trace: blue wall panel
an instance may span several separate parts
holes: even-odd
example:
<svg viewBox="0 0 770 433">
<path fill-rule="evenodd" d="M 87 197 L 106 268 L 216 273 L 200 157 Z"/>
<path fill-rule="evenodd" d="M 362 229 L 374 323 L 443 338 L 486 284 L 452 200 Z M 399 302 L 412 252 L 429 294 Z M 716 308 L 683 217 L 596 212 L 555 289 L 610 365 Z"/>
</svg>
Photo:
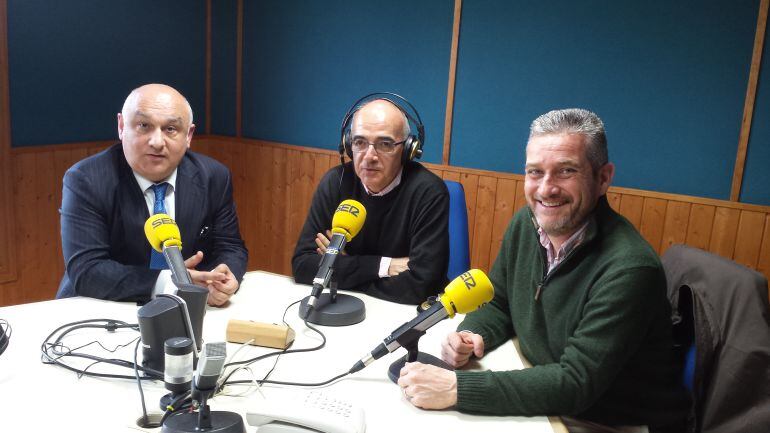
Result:
<svg viewBox="0 0 770 433">
<path fill-rule="evenodd" d="M 770 76 L 770 50 L 766 33 L 763 56 L 761 66 L 761 73 L 758 84 L 752 123 L 751 133 L 748 148 L 741 196 L 739 201 L 770 206 Z"/>
<path fill-rule="evenodd" d="M 12 145 L 21 146 L 109 139 L 117 139 L 116 116 L 131 89 L 148 82 L 162 82 L 174 86 L 188 98 L 195 112 L 196 123 L 203 125 L 205 89 L 205 0 L 178 1 L 138 0 L 103 1 L 97 0 L 8 0 L 8 27 L 9 67 Z"/>
<path fill-rule="evenodd" d="M 417 107 L 426 127 L 425 162 L 440 162 L 442 148 L 453 12 L 453 0 L 366 2 L 343 0 L 316 2 L 274 0 L 244 3 L 243 135 L 248 137 L 336 150 L 339 140 L 339 127 L 345 112 L 357 98 L 374 91 L 391 91 L 403 95 Z"/>
<path fill-rule="evenodd" d="M 237 0 L 217 0 L 212 2 L 212 61 L 211 82 L 212 86 L 211 97 L 212 112 L 211 117 L 211 134 L 236 136 L 236 72 L 237 50 Z"/>
<path fill-rule="evenodd" d="M 759 1 L 650 1 L 644 2 L 566 1 L 495 1 L 464 2 L 460 40 L 451 163 L 460 166 L 522 173 L 529 123 L 538 115 L 555 108 L 584 107 L 593 110 L 605 121 L 610 145 L 610 158 L 618 165 L 614 185 L 724 199 L 728 198 L 750 63 Z"/>
</svg>

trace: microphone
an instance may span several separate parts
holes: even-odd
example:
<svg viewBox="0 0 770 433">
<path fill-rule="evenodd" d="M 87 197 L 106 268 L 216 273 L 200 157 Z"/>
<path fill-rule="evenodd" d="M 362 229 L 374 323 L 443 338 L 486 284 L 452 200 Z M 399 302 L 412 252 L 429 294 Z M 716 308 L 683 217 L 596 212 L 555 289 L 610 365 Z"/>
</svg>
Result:
<svg viewBox="0 0 770 433">
<path fill-rule="evenodd" d="M 160 408 L 165 411 L 178 398 L 191 389 L 191 383 L 193 375 L 194 355 L 195 344 L 192 339 L 185 337 L 171 337 L 166 340 L 164 344 L 164 378 L 165 388 L 172 392 L 163 396 L 160 401 Z"/>
<path fill-rule="evenodd" d="M 158 213 L 149 217 L 145 223 L 144 229 L 147 239 L 153 248 L 158 252 L 162 252 L 171 271 L 175 283 L 188 284 L 193 284 L 185 266 L 181 251 L 182 246 L 181 235 L 178 227 L 174 220 L 167 214 Z"/>
<path fill-rule="evenodd" d="M 243 419 L 240 414 L 228 411 L 211 411 L 207 401 L 216 391 L 218 379 L 222 372 L 225 363 L 226 353 L 226 342 L 205 343 L 192 383 L 192 400 L 199 404 L 192 406 L 199 411 L 190 410 L 178 411 L 168 416 L 162 424 L 162 433 L 194 433 L 207 432 L 242 433 L 246 431 Z"/>
<path fill-rule="evenodd" d="M 362 369 L 383 356 L 403 346 L 410 351 L 407 361 L 411 362 L 417 360 L 417 342 L 421 336 L 425 334 L 426 330 L 447 317 L 452 318 L 456 313 L 465 314 L 475 310 L 492 300 L 494 293 L 491 281 L 483 271 L 476 269 L 472 269 L 458 276 L 446 286 L 444 293 L 440 294 L 437 300 L 420 312 L 415 318 L 396 329 L 368 354 L 362 358 L 350 369 L 349 373 L 354 373 Z"/>
<path fill-rule="evenodd" d="M 199 401 L 203 401 L 215 392 L 218 380 L 225 364 L 226 356 L 226 342 L 219 342 L 217 343 L 205 343 L 198 363 L 198 367 L 194 375 L 192 390 L 192 394 L 193 400 Z"/>
<path fill-rule="evenodd" d="M 179 394 L 190 389 L 192 377 L 194 358 L 193 352 L 194 348 L 194 343 L 190 338 L 184 337 L 171 337 L 165 341 L 164 346 L 165 361 L 164 366 L 164 381 L 166 389 L 176 394 Z"/>
<path fill-rule="evenodd" d="M 307 302 L 308 307 L 304 314 L 306 319 L 310 312 L 311 308 L 314 308 L 319 297 L 324 288 L 328 287 L 329 282 L 333 271 L 334 262 L 347 243 L 360 232 L 366 218 L 366 209 L 359 201 L 348 199 L 341 202 L 333 215 L 332 224 L 332 238 L 320 262 L 318 271 L 313 281 L 313 288 Z"/>
<path fill-rule="evenodd" d="M 181 253 L 182 243 L 179 228 L 175 222 L 169 215 L 160 213 L 151 216 L 145 223 L 144 230 L 148 241 L 155 250 L 162 253 L 172 274 L 172 280 L 177 289 L 176 294 L 185 301 L 191 323 L 193 327 L 193 334 L 189 336 L 194 339 L 196 348 L 200 348 L 202 343 L 202 326 L 205 315 L 208 295 L 208 289 L 194 285 L 188 272 Z"/>
</svg>

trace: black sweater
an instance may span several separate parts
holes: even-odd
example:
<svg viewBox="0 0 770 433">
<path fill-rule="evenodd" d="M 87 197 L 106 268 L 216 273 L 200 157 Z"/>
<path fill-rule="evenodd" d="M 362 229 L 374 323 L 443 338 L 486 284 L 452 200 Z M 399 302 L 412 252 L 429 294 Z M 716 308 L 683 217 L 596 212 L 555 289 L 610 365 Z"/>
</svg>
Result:
<svg viewBox="0 0 770 433">
<path fill-rule="evenodd" d="M 402 303 L 417 304 L 440 292 L 445 285 L 449 254 L 448 239 L 448 191 L 442 180 L 418 163 L 409 161 L 403 168 L 401 183 L 394 190 L 383 196 L 367 195 L 350 162 L 333 168 L 325 174 L 316 191 L 292 259 L 293 275 L 297 283 L 311 284 L 320 262 L 315 243 L 316 234 L 330 229 L 333 214 L 342 199 L 355 199 L 362 203 L 368 213 L 362 229 L 345 247 L 346 255 L 341 255 L 336 259 L 333 277 L 340 289 L 360 291 L 379 298 Z M 392 277 L 381 278 L 377 275 L 382 256 L 394 258 L 409 256 L 408 270 Z"/>
</svg>

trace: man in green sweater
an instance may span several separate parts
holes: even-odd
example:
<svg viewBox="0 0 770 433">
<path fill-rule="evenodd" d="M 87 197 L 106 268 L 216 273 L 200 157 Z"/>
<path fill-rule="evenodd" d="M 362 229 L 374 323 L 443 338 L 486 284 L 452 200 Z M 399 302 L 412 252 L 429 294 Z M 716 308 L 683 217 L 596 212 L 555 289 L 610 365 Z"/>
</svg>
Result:
<svg viewBox="0 0 770 433">
<path fill-rule="evenodd" d="M 665 276 L 656 253 L 627 220 L 611 209 L 605 196 L 614 174 L 614 165 L 608 162 L 606 138 L 603 123 L 595 114 L 578 108 L 548 112 L 533 121 L 526 150 L 525 191 L 528 206 L 515 214 L 505 234 L 501 249 L 489 275 L 496 292 L 491 303 L 471 314 L 447 337 L 442 350 L 443 359 L 457 368 L 464 367 L 472 356 L 478 357 L 518 336 L 522 354 L 534 367 L 512 371 L 451 371 L 413 362 L 403 368 L 399 382 L 407 398 L 417 407 L 439 409 L 453 406 L 462 412 L 507 415 L 562 415 L 570 431 L 615 432 L 681 431 L 689 402 L 681 382 L 681 366 L 674 352 Z"/>
</svg>

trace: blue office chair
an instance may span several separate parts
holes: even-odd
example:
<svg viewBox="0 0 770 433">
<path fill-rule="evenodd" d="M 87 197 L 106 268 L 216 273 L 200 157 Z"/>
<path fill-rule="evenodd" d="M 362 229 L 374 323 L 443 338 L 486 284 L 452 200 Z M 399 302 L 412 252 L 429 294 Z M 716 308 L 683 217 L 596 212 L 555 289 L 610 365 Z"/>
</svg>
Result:
<svg viewBox="0 0 770 433">
<path fill-rule="evenodd" d="M 449 263 L 447 277 L 450 281 L 470 268 L 468 220 L 465 196 L 462 184 L 454 181 L 444 180 L 449 192 Z"/>
</svg>

